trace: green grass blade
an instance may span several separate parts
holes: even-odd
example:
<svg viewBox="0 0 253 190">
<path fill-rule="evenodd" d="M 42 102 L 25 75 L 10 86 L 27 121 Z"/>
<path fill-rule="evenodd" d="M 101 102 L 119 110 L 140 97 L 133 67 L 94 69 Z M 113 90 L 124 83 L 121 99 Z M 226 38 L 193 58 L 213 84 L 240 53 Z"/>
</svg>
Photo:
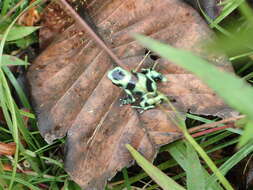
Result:
<svg viewBox="0 0 253 190">
<path fill-rule="evenodd" d="M 210 24 L 211 29 L 212 28 L 216 26 L 215 25 L 219 24 L 222 20 L 230 14 L 242 4 L 245 0 L 234 0 L 226 6 L 224 8 L 219 16 L 215 19 L 213 23 Z"/>
<path fill-rule="evenodd" d="M 3 66 L 18 65 L 25 65 L 25 66 L 29 65 L 29 63 L 20 59 L 16 57 L 11 55 L 6 55 L 6 54 L 2 56 L 2 62 Z"/>
<path fill-rule="evenodd" d="M 162 163 L 157 166 L 160 170 L 165 170 L 176 166 L 177 164 L 175 160 L 169 160 L 167 161 Z M 132 184 L 141 180 L 147 177 L 148 175 L 144 172 L 129 178 L 129 183 Z M 236 137 L 236 139 L 231 141 L 220 144 L 218 146 L 219 149 L 222 148 L 226 147 L 239 141 L 238 140 Z M 160 152 L 168 151 L 171 146 L 173 146 L 173 144 L 170 144 L 165 146 L 160 149 Z M 126 187 L 125 184 L 120 184 L 122 185 L 117 185 L 117 186 L 112 189 L 114 190 L 120 190 L 125 188 Z M 219 184 L 218 183 L 214 183 L 211 188 L 215 190 L 219 189 L 218 190 L 222 189 L 223 190 Z M 207 151 L 207 153 L 211 153 L 218 149 L 214 146 L 215 147 Z M 175 180 L 181 178 L 179 177 L 174 176 L 171 178 Z M 218 141 L 211 140 L 211 142 L 207 144 L 209 144 L 217 142 Z M 223 161 L 219 161 L 219 163 L 223 163 L 225 161 L 221 160 Z M 212 137 L 215 138 L 216 140 L 220 140 L 218 138 Z M 208 174 L 209 177 L 208 171 L 207 173 L 205 170 L 206 175 Z M 227 158 L 223 159 L 226 160 L 227 160 Z M 182 176 L 180 173 L 179 176 Z M 211 134 L 215 134 L 215 131 L 214 133 Z M 219 133 L 218 136 L 220 136 Z M 148 187 L 147 189 L 149 189 Z M 206 166 L 205 167 L 206 169 Z"/>
<path fill-rule="evenodd" d="M 16 181 L 14 182 L 17 182 L 24 185 L 24 186 L 28 187 L 33 190 L 41 190 L 41 189 L 27 182 L 27 181 L 20 178 L 15 177 L 17 178 L 13 179 Z M 11 178 L 11 176 L 0 174 L 0 178 L 5 179 L 6 179 L 10 180 Z"/>
<path fill-rule="evenodd" d="M 200 121 L 204 123 L 211 123 L 215 121 L 216 120 L 212 120 L 208 119 L 195 115 L 187 113 L 186 115 L 188 119 L 189 118 L 197 121 Z"/>
<path fill-rule="evenodd" d="M 207 154 L 201 147 L 194 139 L 189 133 L 185 132 L 184 131 L 184 136 L 199 154 L 210 168 L 220 181 L 224 187 L 225 189 L 229 190 L 233 190 L 233 188 L 227 180 L 222 174 L 216 166 L 215 164 Z"/>
<path fill-rule="evenodd" d="M 4 0 L 2 1 L 3 3 L 1 11 L 1 15 L 4 16 L 7 12 L 10 7 L 11 0 Z"/>
<path fill-rule="evenodd" d="M 123 174 L 124 179 L 126 188 L 128 189 L 126 190 L 131 190 L 131 185 L 130 185 L 128 173 L 127 168 L 123 168 L 122 172 Z"/>
<path fill-rule="evenodd" d="M 29 118 L 34 119 L 36 118 L 35 115 L 29 112 L 25 111 L 21 109 L 20 108 L 19 112 L 21 115 Z"/>
<path fill-rule="evenodd" d="M 148 161 L 138 152 L 134 149 L 131 145 L 127 144 L 126 147 L 134 158 L 138 164 L 140 166 L 141 166 L 144 171 L 159 185 L 165 190 L 185 190 L 183 187 L 178 184 L 172 179 L 165 174 L 156 167 L 153 165 Z"/>
<path fill-rule="evenodd" d="M 20 86 L 16 79 L 8 67 L 4 66 L 2 68 L 8 78 L 12 84 L 16 91 L 22 104 L 25 108 L 31 109 L 31 107 L 27 98 L 23 90 Z"/>
<path fill-rule="evenodd" d="M 248 69 L 253 65 L 253 61 L 249 61 L 249 62 L 244 64 L 244 66 L 242 66 L 242 68 L 237 71 L 238 76 L 240 74 L 241 74 Z M 253 55 L 253 50 L 252 52 L 252 57 Z"/>
<path fill-rule="evenodd" d="M 11 115 L 12 125 L 10 126 L 12 130 L 11 130 L 14 141 L 16 144 L 16 148 L 15 152 L 14 161 L 12 172 L 12 177 L 10 182 L 9 189 L 11 190 L 13 183 L 14 182 L 17 168 L 18 160 L 18 155 L 20 144 L 18 130 L 18 126 L 16 113 L 14 105 L 14 101 L 11 95 L 10 89 L 9 88 L 5 77 L 4 74 L 0 68 L 0 77 L 3 81 L 3 89 L 7 90 L 6 91 L 6 97 L 7 106 L 9 103 L 9 108 Z"/>
<path fill-rule="evenodd" d="M 2 85 L 0 83 L 0 101 L 2 110 L 4 114 L 5 119 L 10 130 L 11 132 L 12 130 L 12 123 L 10 113 L 8 112 L 8 108 L 6 104 L 5 95 L 5 93 L 3 89 L 4 89 Z"/>
<path fill-rule="evenodd" d="M 169 160 L 157 166 L 160 170 L 164 170 L 175 166 L 178 164 L 173 160 Z M 141 173 L 135 176 L 129 178 L 129 183 L 132 184 L 141 180 L 149 176 L 144 172 Z M 125 184 L 120 184 L 122 185 L 118 185 L 118 186 L 113 188 L 113 190 L 119 190 L 124 189 L 125 186 L 126 188 Z"/>
<path fill-rule="evenodd" d="M 205 185 L 206 177 L 204 174 L 204 171 L 200 163 L 199 157 L 198 156 L 192 145 L 187 142 L 186 143 L 186 160 L 185 158 L 186 163 L 186 167 L 187 183 L 187 189 L 189 190 L 204 189 Z"/>
<path fill-rule="evenodd" d="M 253 51 L 249 51 L 251 52 L 242 53 L 240 54 L 229 58 L 230 61 L 233 61 L 237 59 L 249 56 L 253 56 Z M 249 64 L 246 64 L 246 66 L 245 64 L 246 70 L 248 65 L 250 66 L 253 64 L 251 63 Z M 241 69 L 236 73 L 241 73 L 242 72 Z M 245 71 L 245 68 L 243 68 L 244 69 Z"/>
<path fill-rule="evenodd" d="M 42 156 L 41 157 L 41 158 L 47 161 L 49 162 L 47 163 L 51 163 L 59 167 L 60 168 L 65 168 L 63 167 L 63 163 L 61 163 L 61 162 L 48 157 Z"/>
<path fill-rule="evenodd" d="M 223 139 L 224 139 L 229 136 L 233 134 L 234 133 L 227 131 L 225 131 L 221 133 L 211 138 L 210 138 L 206 141 L 202 143 L 201 144 L 201 145 L 203 148 L 215 143 L 221 141 Z"/>
<path fill-rule="evenodd" d="M 240 147 L 247 143 L 251 138 L 252 140 L 253 128 L 253 122 L 251 121 L 249 121 L 244 127 L 243 135 L 241 136 L 239 141 L 238 146 Z"/>
<path fill-rule="evenodd" d="M 206 151 L 208 154 L 215 151 L 220 150 L 231 145 L 236 144 L 237 144 L 239 140 L 237 139 L 239 138 L 234 138 L 234 139 L 227 141 L 224 143 L 222 143 Z"/>
<path fill-rule="evenodd" d="M 230 32 L 226 30 L 222 27 L 217 24 L 219 23 L 214 22 L 205 12 L 202 8 L 199 1 L 201 0 L 197 0 L 198 6 L 202 14 L 206 20 L 210 23 L 209 25 L 210 27 L 214 27 L 223 34 L 227 36 L 232 36 Z"/>
<path fill-rule="evenodd" d="M 252 9 L 246 1 L 243 2 L 245 3 L 242 3 L 239 7 L 240 11 L 244 16 L 247 20 L 253 24 L 253 16 Z"/>
</svg>

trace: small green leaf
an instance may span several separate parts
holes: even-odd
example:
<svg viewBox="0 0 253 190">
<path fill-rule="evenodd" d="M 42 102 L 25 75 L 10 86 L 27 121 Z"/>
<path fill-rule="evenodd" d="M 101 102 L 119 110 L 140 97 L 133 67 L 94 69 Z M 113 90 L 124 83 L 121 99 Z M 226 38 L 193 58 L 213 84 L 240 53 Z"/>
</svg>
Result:
<svg viewBox="0 0 253 190">
<path fill-rule="evenodd" d="M 13 41 L 12 43 L 15 43 L 19 48 L 24 49 L 31 45 L 31 44 L 36 43 L 38 42 L 37 35 L 36 37 L 33 33 L 33 35 L 30 35 L 18 40 Z"/>
<path fill-rule="evenodd" d="M 14 56 L 5 54 L 2 56 L 2 64 L 3 66 L 12 65 L 29 65 L 29 63 L 18 58 Z"/>
<path fill-rule="evenodd" d="M 131 145 L 127 144 L 126 147 L 130 152 L 138 164 L 138 165 L 142 167 L 142 168 L 157 184 L 165 190 L 185 190 L 183 187 L 178 184 L 172 179 L 165 174 L 163 172 L 153 165 L 148 161 L 138 152 L 134 149 Z"/>
<path fill-rule="evenodd" d="M 13 26 L 8 34 L 6 41 L 11 41 L 20 39 L 25 37 L 26 36 L 27 36 L 39 29 L 41 27 L 25 26 L 14 26 L 14 28 Z M 0 34 L 0 39 L 4 38 L 3 37 L 3 34 Z"/>
<path fill-rule="evenodd" d="M 61 168 L 63 168 L 63 164 L 59 161 L 48 157 L 43 156 L 39 157 L 41 158 L 48 161 L 50 164 L 53 164 Z"/>
</svg>

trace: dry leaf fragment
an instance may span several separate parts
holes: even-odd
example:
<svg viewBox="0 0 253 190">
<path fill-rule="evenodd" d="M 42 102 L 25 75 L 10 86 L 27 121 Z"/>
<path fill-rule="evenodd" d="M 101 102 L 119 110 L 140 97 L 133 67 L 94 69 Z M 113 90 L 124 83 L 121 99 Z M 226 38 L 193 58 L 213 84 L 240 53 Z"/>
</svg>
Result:
<svg viewBox="0 0 253 190">
<path fill-rule="evenodd" d="M 180 131 L 170 118 L 175 118 L 175 113 L 169 109 L 165 112 L 158 108 L 146 111 L 141 115 L 129 106 L 120 106 L 119 98 L 124 96 L 119 89 L 108 80 L 106 75 L 108 70 L 112 68 L 111 60 L 80 27 L 77 23 L 66 25 L 59 24 L 54 27 L 46 27 L 53 25 L 54 21 L 46 18 L 53 14 L 60 15 L 58 20 L 64 19 L 60 5 L 50 4 L 51 13 L 45 14 L 43 19 L 48 21 L 45 26 L 48 36 L 53 39 L 51 44 L 43 51 L 30 68 L 27 76 L 31 86 L 31 93 L 38 117 L 40 131 L 46 141 L 51 142 L 55 139 L 67 136 L 65 165 L 66 169 L 73 179 L 85 189 L 103 189 L 107 180 L 114 176 L 116 172 L 132 162 L 130 155 L 125 148 L 125 144 L 131 144 L 147 158 L 153 160 L 158 147 L 178 139 L 181 135 Z M 137 1 L 131 0 L 97 0 L 89 1 L 83 5 L 97 27 L 101 35 L 111 46 L 116 55 L 121 59 L 129 70 L 135 68 L 145 55 L 146 50 L 129 35 L 133 32 L 141 33 L 165 42 L 177 47 L 193 51 L 208 59 L 214 64 L 225 70 L 232 70 L 227 60 L 223 56 L 208 55 L 200 45 L 203 39 L 210 39 L 211 33 L 206 24 L 191 7 L 179 0 L 141 0 Z M 235 113 L 228 107 L 207 87 L 201 81 L 191 74 L 167 61 L 159 59 L 158 70 L 167 76 L 169 83 L 159 85 L 159 90 L 175 99 L 174 106 L 183 114 L 187 112 L 224 117 L 229 117 Z M 143 65 L 147 66 L 151 60 L 147 59 Z"/>
<path fill-rule="evenodd" d="M 4 164 L 3 166 L 3 170 L 6 171 L 12 171 L 13 167 L 9 164 Z"/>
<path fill-rule="evenodd" d="M 16 143 L 13 142 L 9 143 L 0 142 L 0 155 L 6 155 L 10 156 L 15 154 L 16 148 Z"/>
<path fill-rule="evenodd" d="M 32 7 L 25 12 L 20 18 L 19 16 L 18 23 L 20 25 L 29 26 L 33 26 L 40 21 L 40 15 L 38 11 L 36 6 L 34 7 Z M 35 2 L 35 0 L 31 0 L 29 4 L 30 5 Z"/>
</svg>

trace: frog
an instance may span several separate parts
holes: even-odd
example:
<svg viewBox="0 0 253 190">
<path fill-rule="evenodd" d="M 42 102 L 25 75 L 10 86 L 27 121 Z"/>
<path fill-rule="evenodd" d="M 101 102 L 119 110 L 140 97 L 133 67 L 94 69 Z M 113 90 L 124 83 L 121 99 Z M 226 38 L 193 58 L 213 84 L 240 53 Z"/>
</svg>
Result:
<svg viewBox="0 0 253 190">
<path fill-rule="evenodd" d="M 159 72 L 158 72 L 153 68 L 142 68 L 140 72 L 135 71 L 133 70 L 129 71 L 118 66 L 111 70 L 107 73 L 107 77 L 110 79 L 113 84 L 123 89 L 127 95 L 127 97 L 123 99 L 121 99 L 122 103 L 122 105 L 130 104 L 134 104 L 136 101 L 135 95 L 139 96 L 140 97 L 140 101 L 139 105 L 132 105 L 133 108 L 141 109 L 140 113 L 141 113 L 146 110 L 154 108 L 154 107 L 159 104 L 163 102 L 161 101 L 167 100 L 167 97 L 161 93 L 160 94 L 157 90 L 157 82 L 166 82 L 167 80 L 164 76 L 164 75 Z"/>
</svg>

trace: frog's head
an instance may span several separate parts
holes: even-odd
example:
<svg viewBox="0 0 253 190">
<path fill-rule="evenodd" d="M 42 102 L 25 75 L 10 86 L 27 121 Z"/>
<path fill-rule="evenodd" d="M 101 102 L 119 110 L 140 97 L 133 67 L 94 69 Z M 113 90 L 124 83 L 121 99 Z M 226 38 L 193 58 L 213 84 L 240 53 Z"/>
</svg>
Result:
<svg viewBox="0 0 253 190">
<path fill-rule="evenodd" d="M 112 82 L 114 84 L 118 86 L 122 86 L 125 84 L 123 84 L 125 80 L 125 79 L 129 74 L 129 72 L 120 67 L 115 67 L 115 68 L 109 71 L 107 75 L 108 77 Z"/>
<path fill-rule="evenodd" d="M 166 82 L 167 80 L 162 74 L 158 72 L 153 69 L 149 69 L 149 71 L 146 75 L 151 78 L 155 81 L 158 82 L 163 81 L 161 82 Z"/>
</svg>

